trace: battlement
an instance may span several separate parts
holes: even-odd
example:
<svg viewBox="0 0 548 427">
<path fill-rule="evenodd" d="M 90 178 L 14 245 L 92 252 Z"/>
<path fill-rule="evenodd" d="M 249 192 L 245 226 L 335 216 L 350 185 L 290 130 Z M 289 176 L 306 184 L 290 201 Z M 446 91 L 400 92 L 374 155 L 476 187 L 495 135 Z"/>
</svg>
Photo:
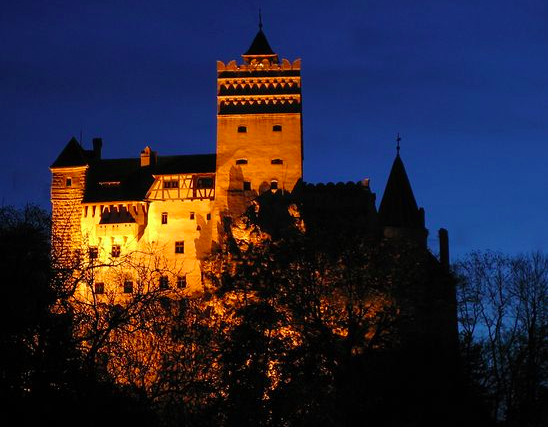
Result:
<svg viewBox="0 0 548 427">
<path fill-rule="evenodd" d="M 284 58 L 280 63 L 273 62 L 266 59 L 264 59 L 260 62 L 237 64 L 236 60 L 232 60 L 225 65 L 225 63 L 221 61 L 217 61 L 217 70 L 219 77 L 223 77 L 222 73 L 246 73 L 247 76 L 251 73 L 262 72 L 268 73 L 268 75 L 277 72 L 283 72 L 283 75 L 287 75 L 287 72 L 298 72 L 294 75 L 299 75 L 301 68 L 301 59 L 299 58 L 293 61 L 293 63 Z"/>
</svg>

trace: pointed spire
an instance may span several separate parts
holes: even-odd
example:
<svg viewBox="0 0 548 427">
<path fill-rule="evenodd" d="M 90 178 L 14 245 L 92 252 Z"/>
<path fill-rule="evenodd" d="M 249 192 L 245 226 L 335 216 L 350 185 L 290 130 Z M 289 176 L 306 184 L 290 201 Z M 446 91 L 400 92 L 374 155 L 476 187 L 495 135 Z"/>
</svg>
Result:
<svg viewBox="0 0 548 427">
<path fill-rule="evenodd" d="M 258 62 L 259 63 L 265 59 L 266 59 L 271 63 L 278 63 L 278 56 L 272 49 L 263 31 L 262 14 L 259 8 L 259 30 L 254 39 L 250 47 L 242 56 L 246 63 Z"/>
<path fill-rule="evenodd" d="M 399 142 L 401 139 L 398 133 L 397 142 L 397 154 L 395 158 L 379 208 L 379 215 L 382 226 L 399 227 L 415 229 L 424 229 L 424 217 L 423 210 L 418 208 L 414 194 L 402 160 L 399 154 Z"/>
<path fill-rule="evenodd" d="M 400 135 L 398 131 L 396 139 L 397 144 L 396 148 L 397 152 L 397 156 L 399 156 L 400 148 L 400 142 L 402 138 L 401 139 Z"/>
</svg>

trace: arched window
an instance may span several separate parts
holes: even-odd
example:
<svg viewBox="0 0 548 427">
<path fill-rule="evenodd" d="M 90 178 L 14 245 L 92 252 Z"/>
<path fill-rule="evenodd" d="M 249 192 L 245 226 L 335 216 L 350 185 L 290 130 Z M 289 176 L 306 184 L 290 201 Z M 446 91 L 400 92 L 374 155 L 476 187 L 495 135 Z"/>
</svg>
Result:
<svg viewBox="0 0 548 427">
<path fill-rule="evenodd" d="M 281 132 L 282 130 L 282 126 L 280 125 L 274 125 L 272 129 L 275 132 Z"/>
<path fill-rule="evenodd" d="M 272 165 L 281 165 L 283 164 L 283 160 L 279 158 L 275 158 L 277 159 L 272 159 L 271 162 Z"/>
<path fill-rule="evenodd" d="M 238 126 L 238 130 L 237 128 L 238 133 L 246 133 L 247 131 L 247 127 L 242 125 L 243 126 Z"/>
</svg>

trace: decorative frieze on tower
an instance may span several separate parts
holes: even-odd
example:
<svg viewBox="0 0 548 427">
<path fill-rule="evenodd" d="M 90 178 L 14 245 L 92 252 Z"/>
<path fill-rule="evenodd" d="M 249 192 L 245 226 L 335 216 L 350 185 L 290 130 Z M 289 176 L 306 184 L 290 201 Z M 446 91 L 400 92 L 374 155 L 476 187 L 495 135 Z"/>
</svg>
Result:
<svg viewBox="0 0 548 427">
<path fill-rule="evenodd" d="M 238 65 L 234 59 L 228 63 L 217 61 L 217 150 L 216 203 L 219 213 L 233 217 L 241 214 L 253 198 L 267 190 L 283 190 L 292 191 L 302 176 L 302 150 L 301 63 L 299 58 L 292 63 L 285 59 L 279 62 L 278 55 L 272 50 L 260 26 L 259 31 L 247 52 L 242 55 L 243 63 Z"/>
</svg>

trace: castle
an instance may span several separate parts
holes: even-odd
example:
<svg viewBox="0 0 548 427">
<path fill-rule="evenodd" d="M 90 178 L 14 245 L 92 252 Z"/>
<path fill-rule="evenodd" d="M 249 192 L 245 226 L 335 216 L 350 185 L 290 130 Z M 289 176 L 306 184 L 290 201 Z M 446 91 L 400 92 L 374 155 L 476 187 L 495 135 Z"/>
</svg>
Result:
<svg viewBox="0 0 548 427">
<path fill-rule="evenodd" d="M 243 213 L 253 199 L 266 192 L 293 192 L 298 189 L 303 198 L 312 204 L 321 197 L 324 208 L 336 216 L 342 205 L 367 213 L 370 228 L 380 229 L 385 238 L 407 237 L 426 249 L 427 230 L 424 225 L 424 211 L 418 207 L 398 150 L 379 209 L 375 208 L 375 196 L 370 190 L 368 180 L 350 185 L 312 186 L 303 184 L 303 148 L 301 82 L 301 61 L 280 60 L 270 46 L 260 24 L 259 31 L 248 50 L 242 55 L 243 64 L 217 62 L 217 142 L 215 154 L 163 156 L 146 146 L 138 157 L 122 159 L 105 159 L 101 157 L 102 139 L 93 138 L 93 149 L 87 151 L 75 138 L 71 139 L 51 166 L 52 178 L 51 191 L 54 249 L 66 259 L 78 253 L 91 261 L 107 267 L 130 253 L 157 253 L 173 266 L 170 274 L 158 276 L 162 286 L 191 292 L 199 292 L 202 281 L 202 263 L 219 241 L 222 218 L 236 218 Z M 132 293 L 136 277 L 127 277 L 114 285 L 108 278 L 108 267 L 95 277 L 94 291 L 99 295 L 114 286 L 119 293 Z M 442 262 L 448 262 L 446 233 L 440 233 Z"/>
</svg>

